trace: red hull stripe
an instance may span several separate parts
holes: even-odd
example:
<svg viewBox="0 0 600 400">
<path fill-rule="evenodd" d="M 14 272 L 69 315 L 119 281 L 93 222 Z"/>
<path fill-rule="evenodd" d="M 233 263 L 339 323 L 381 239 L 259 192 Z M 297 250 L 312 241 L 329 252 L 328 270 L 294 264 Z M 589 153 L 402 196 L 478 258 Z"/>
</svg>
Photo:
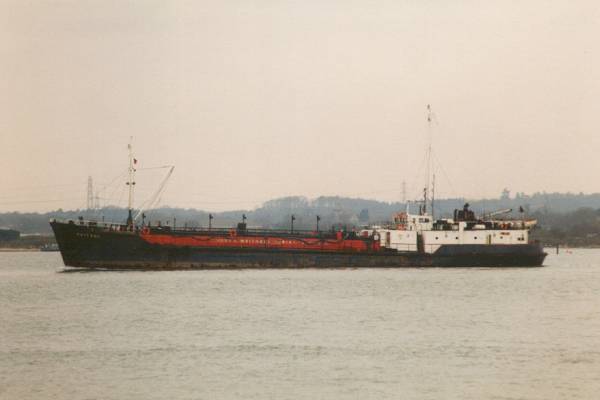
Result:
<svg viewBox="0 0 600 400">
<path fill-rule="evenodd" d="M 360 252 L 375 251 L 379 250 L 379 243 L 377 242 L 355 239 L 342 239 L 338 240 L 332 239 L 308 238 L 295 238 L 243 236 L 224 236 L 192 235 L 178 236 L 162 234 L 145 233 L 141 233 L 140 237 L 145 241 L 152 244 L 182 247 L 213 248 L 237 248 L 260 249 L 301 250 L 332 251 L 353 251 Z"/>
</svg>

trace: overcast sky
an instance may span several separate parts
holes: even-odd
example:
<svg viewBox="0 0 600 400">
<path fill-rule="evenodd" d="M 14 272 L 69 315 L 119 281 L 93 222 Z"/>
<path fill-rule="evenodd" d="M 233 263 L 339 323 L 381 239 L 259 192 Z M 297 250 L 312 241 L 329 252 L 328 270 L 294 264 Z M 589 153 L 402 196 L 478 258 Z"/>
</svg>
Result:
<svg viewBox="0 0 600 400">
<path fill-rule="evenodd" d="M 408 197 L 415 198 L 424 184 L 423 160 L 427 141 L 426 104 L 431 103 L 437 119 L 432 132 L 438 196 L 497 197 L 503 188 L 526 192 L 544 191 L 600 192 L 600 7 L 597 1 L 247 1 L 16 1 L 0 1 L 0 211 L 84 207 L 87 176 L 91 175 L 98 186 L 109 183 L 126 169 L 128 137 L 132 136 L 140 168 L 174 164 L 176 169 L 160 204 L 217 210 L 251 208 L 270 198 L 288 195 L 342 195 L 400 201 L 403 181 L 407 183 Z M 137 201 L 147 198 L 156 188 L 165 170 L 139 170 Z M 103 203 L 125 202 L 123 179 L 101 192 Z"/>
</svg>

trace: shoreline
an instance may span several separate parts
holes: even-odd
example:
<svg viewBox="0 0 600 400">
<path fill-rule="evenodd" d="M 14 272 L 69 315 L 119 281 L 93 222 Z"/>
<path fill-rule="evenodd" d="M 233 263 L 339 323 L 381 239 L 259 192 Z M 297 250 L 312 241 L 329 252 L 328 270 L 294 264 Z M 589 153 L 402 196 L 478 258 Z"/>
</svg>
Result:
<svg viewBox="0 0 600 400">
<path fill-rule="evenodd" d="M 0 252 L 39 252 L 42 251 L 38 248 L 0 248 Z"/>
</svg>

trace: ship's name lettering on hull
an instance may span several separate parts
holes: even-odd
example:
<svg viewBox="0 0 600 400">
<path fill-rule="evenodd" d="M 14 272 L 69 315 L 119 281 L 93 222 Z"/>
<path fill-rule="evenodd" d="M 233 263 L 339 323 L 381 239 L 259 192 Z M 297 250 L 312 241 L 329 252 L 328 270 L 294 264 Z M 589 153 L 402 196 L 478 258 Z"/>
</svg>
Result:
<svg viewBox="0 0 600 400">
<path fill-rule="evenodd" d="M 83 238 L 98 239 L 100 238 L 100 235 L 88 233 L 76 233 L 76 236 L 79 237 Z"/>
</svg>

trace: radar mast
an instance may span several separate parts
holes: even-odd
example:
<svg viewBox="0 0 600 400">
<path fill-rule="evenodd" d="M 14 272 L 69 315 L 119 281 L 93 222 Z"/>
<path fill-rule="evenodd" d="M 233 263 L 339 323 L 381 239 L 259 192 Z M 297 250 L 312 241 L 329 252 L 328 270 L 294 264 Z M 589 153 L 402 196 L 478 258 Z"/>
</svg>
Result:
<svg viewBox="0 0 600 400">
<path fill-rule="evenodd" d="M 428 134 L 427 146 L 426 151 L 426 169 L 425 186 L 423 192 L 423 205 L 421 209 L 423 215 L 427 214 L 427 206 L 429 198 L 430 180 L 431 169 L 432 149 L 432 121 L 433 115 L 430 104 L 428 104 L 427 107 Z"/>
<path fill-rule="evenodd" d="M 132 142 L 133 138 L 131 136 L 130 141 L 128 145 L 129 157 L 129 161 L 128 180 L 126 184 L 128 185 L 128 209 L 127 226 L 132 228 L 133 224 L 133 220 L 132 213 L 134 197 L 135 175 L 135 165 L 137 162 L 133 155 Z"/>
</svg>

